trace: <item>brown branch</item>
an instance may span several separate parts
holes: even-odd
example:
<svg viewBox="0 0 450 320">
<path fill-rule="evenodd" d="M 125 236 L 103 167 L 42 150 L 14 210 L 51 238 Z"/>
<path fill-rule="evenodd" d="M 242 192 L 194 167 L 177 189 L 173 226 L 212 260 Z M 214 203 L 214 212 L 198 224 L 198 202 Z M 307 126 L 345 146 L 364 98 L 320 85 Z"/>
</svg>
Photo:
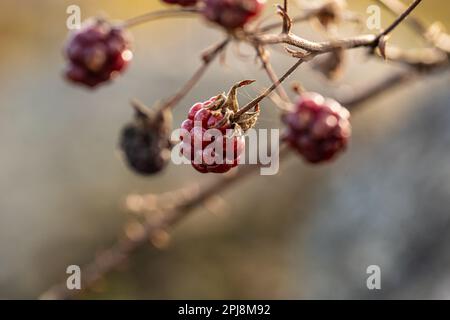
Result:
<svg viewBox="0 0 450 320">
<path fill-rule="evenodd" d="M 373 35 L 369 34 L 365 35 L 360 35 L 348 38 L 340 39 L 329 41 L 316 42 L 308 40 L 289 32 L 283 32 L 280 34 L 267 34 L 250 37 L 250 41 L 265 44 L 285 44 L 293 46 L 311 53 L 324 53 L 336 50 L 337 49 L 350 49 L 364 47 L 375 47 L 380 43 L 381 39 L 393 31 L 402 21 L 406 19 L 411 12 L 415 9 L 422 0 L 415 0 L 389 27 L 377 35 Z M 285 12 L 283 16 L 284 23 L 288 17 Z"/>
<path fill-rule="evenodd" d="M 161 110 L 166 109 L 171 109 L 175 107 L 194 87 L 202 77 L 212 61 L 224 50 L 230 41 L 230 38 L 227 38 L 211 48 L 205 52 L 202 56 L 203 63 L 200 67 L 183 87 L 170 99 L 161 106 Z"/>
<path fill-rule="evenodd" d="M 289 32 L 283 32 L 278 35 L 264 35 L 251 40 L 255 43 L 279 43 L 281 42 L 296 46 L 308 52 L 293 65 L 278 81 L 273 83 L 264 93 L 250 102 L 236 113 L 235 116 L 237 118 L 257 105 L 273 91 L 301 65 L 305 60 L 311 58 L 319 53 L 327 52 L 338 49 L 347 49 L 368 46 L 372 47 L 377 46 L 381 39 L 391 32 L 414 10 L 421 1 L 422 0 L 415 0 L 387 29 L 376 36 L 374 35 L 366 35 L 345 39 L 335 40 L 327 42 L 313 42 L 299 37 Z M 282 16 L 284 21 L 289 20 L 289 17 L 285 11 Z M 292 52 L 295 56 L 295 52 Z"/>
<path fill-rule="evenodd" d="M 405 4 L 398 0 L 374 0 L 377 2 L 382 5 L 390 11 L 398 16 L 405 12 L 407 8 Z M 414 16 L 410 16 L 406 23 L 412 27 L 415 31 L 421 35 L 423 35 L 427 32 L 427 28 L 424 22 L 423 22 L 416 17 Z"/>
<path fill-rule="evenodd" d="M 420 4 L 422 0 L 415 0 L 410 6 L 406 8 L 404 12 L 400 14 L 397 18 L 391 25 L 378 35 L 377 39 L 378 41 L 383 37 L 387 35 L 393 31 L 402 21 L 406 19 L 415 8 Z"/>
<path fill-rule="evenodd" d="M 172 17 L 189 15 L 198 13 L 201 11 L 197 8 L 177 8 L 179 9 L 174 9 L 155 11 L 150 12 L 128 19 L 122 22 L 122 27 L 126 28 L 130 28 L 147 22 L 154 21 L 160 19 Z"/>
<path fill-rule="evenodd" d="M 411 15 L 406 22 L 410 26 L 421 36 L 426 40 L 426 42 L 432 45 L 436 48 L 449 54 L 450 52 L 450 36 L 439 29 L 437 24 L 428 27 L 426 23 L 419 18 Z M 393 13 L 398 15 L 402 12 L 406 10 L 406 6 L 402 2 L 398 0 L 375 0 L 381 4 Z"/>
<path fill-rule="evenodd" d="M 219 193 L 225 191 L 232 185 L 256 172 L 259 166 L 245 166 L 234 175 L 223 176 L 209 185 L 205 185 L 197 194 L 171 209 L 166 209 L 157 221 L 142 223 L 143 230 L 134 237 L 119 240 L 115 245 L 99 254 L 97 259 L 83 268 L 82 279 L 82 286 L 84 290 L 89 288 L 108 273 L 114 270 L 129 258 L 132 253 L 145 244 L 152 238 L 171 229 L 207 200 Z M 299 67 L 302 63 L 320 53 L 342 48 L 347 49 L 366 46 L 372 46 L 378 43 L 382 37 L 386 35 L 396 28 L 421 1 L 416 0 L 391 26 L 379 35 L 366 35 L 330 42 L 312 42 L 291 34 L 271 35 L 265 35 L 255 38 L 263 44 L 283 43 L 292 45 L 307 51 L 281 78 L 276 80 L 263 94 L 249 103 L 237 113 L 241 114 L 253 108 L 273 91 Z M 361 103 L 397 86 L 406 83 L 411 77 L 413 71 L 409 71 L 392 75 L 371 87 L 363 90 L 361 94 L 345 101 L 344 104 L 353 108 Z M 180 91 L 168 103 L 169 105 L 178 102 L 195 84 L 204 72 L 208 63 L 225 47 L 229 40 L 227 39 L 213 51 L 212 59 L 206 59 L 204 64 Z M 80 292 L 67 289 L 65 281 L 54 286 L 41 295 L 42 299 L 68 299 Z M 132 26 L 155 18 L 151 15 L 147 14 L 127 21 L 127 26 Z M 283 149 L 280 155 L 280 159 L 284 159 L 288 153 L 288 149 Z M 277 78 L 273 72 L 272 77 Z M 250 43 L 258 43 L 256 40 Z"/>
<path fill-rule="evenodd" d="M 263 44 L 288 44 L 309 52 L 320 53 L 326 53 L 340 48 L 343 49 L 348 49 L 372 46 L 377 39 L 377 35 L 362 35 L 349 38 L 339 39 L 331 41 L 316 42 L 305 39 L 291 33 L 287 34 L 269 34 L 257 36 L 255 40 Z"/>
<path fill-rule="evenodd" d="M 292 24 L 304 22 L 316 17 L 322 12 L 324 8 L 329 3 L 325 2 L 324 4 L 318 7 L 313 9 L 305 10 L 302 13 L 291 18 Z M 264 33 L 279 28 L 283 27 L 283 21 L 281 22 L 274 22 L 265 26 L 261 27 L 260 29 L 255 32 L 259 33 Z M 361 23 L 361 17 L 353 12 L 345 12 L 342 18 L 344 21 Z"/>
<path fill-rule="evenodd" d="M 275 82 L 259 96 L 240 109 L 240 110 L 233 116 L 237 118 L 246 112 L 250 110 L 256 106 L 273 91 L 285 80 L 304 62 L 305 62 L 306 58 L 301 58 L 303 59 L 298 59 L 298 61 L 279 79 Z"/>
</svg>

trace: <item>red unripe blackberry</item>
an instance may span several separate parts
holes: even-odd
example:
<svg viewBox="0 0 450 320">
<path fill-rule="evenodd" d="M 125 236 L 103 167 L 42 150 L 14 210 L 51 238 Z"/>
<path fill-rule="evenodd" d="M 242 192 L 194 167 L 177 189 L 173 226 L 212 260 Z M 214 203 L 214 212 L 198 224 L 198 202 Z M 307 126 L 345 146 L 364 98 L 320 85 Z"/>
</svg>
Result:
<svg viewBox="0 0 450 320">
<path fill-rule="evenodd" d="M 136 112 L 134 121 L 125 126 L 121 133 L 120 146 L 128 166 L 134 171 L 143 175 L 149 175 L 157 173 L 164 169 L 168 163 L 170 158 L 170 152 L 172 145 L 169 138 L 169 134 L 171 122 L 171 115 L 169 111 L 162 111 L 154 114 L 149 110 L 140 105 L 134 105 Z"/>
<path fill-rule="evenodd" d="M 266 0 L 204 0 L 204 5 L 203 14 L 208 20 L 216 23 L 227 29 L 234 29 L 241 28 L 247 24 L 250 21 L 258 16 L 263 11 Z"/>
<path fill-rule="evenodd" d="M 350 115 L 349 111 L 333 99 L 326 99 L 318 93 L 307 92 L 309 93 L 302 93 L 293 110 L 284 114 L 282 120 L 287 126 L 287 130 L 285 134 L 286 141 L 304 157 L 308 162 L 315 163 L 325 162 L 332 159 L 338 154 L 346 149 L 351 133 L 351 125 L 349 121 Z"/>
<path fill-rule="evenodd" d="M 182 6 L 193 6 L 199 1 L 197 0 L 161 0 L 164 2 L 170 4 L 176 4 Z"/>
<path fill-rule="evenodd" d="M 245 143 L 244 132 L 254 125 L 259 114 L 259 109 L 257 105 L 254 111 L 245 113 L 237 118 L 233 115 L 240 109 L 237 102 L 236 91 L 238 87 L 251 83 L 253 81 L 244 81 L 233 86 L 227 96 L 223 94 L 213 97 L 206 101 L 194 104 L 190 109 L 188 113 L 188 118 L 181 124 L 181 128 L 189 132 L 189 136 L 190 140 L 185 141 L 186 137 L 182 137 L 182 144 L 181 148 L 183 155 L 190 160 L 193 167 L 198 171 L 202 173 L 224 173 L 237 166 L 240 157 L 244 151 L 245 147 Z M 222 144 L 222 154 L 219 155 L 219 161 L 217 161 L 215 148 L 218 144 Z M 216 133 L 221 133 L 218 136 L 212 137 L 208 129 L 217 129 Z M 197 143 L 200 148 L 196 148 L 196 138 Z"/>
<path fill-rule="evenodd" d="M 65 74 L 67 79 L 73 82 L 82 84 L 92 88 L 101 83 L 109 81 L 124 71 L 133 56 L 130 50 L 130 37 L 124 29 L 112 25 L 107 21 L 99 19 L 87 21 L 81 28 L 70 35 L 65 48 L 65 54 L 69 64 L 68 65 Z"/>
</svg>

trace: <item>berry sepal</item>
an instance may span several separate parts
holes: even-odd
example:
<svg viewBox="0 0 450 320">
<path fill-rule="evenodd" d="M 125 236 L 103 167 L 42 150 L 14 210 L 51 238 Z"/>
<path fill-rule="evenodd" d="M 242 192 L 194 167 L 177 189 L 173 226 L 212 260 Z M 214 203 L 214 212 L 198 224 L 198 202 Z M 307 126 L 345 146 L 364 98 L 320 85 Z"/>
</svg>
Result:
<svg viewBox="0 0 450 320">
<path fill-rule="evenodd" d="M 260 113 L 259 106 L 255 106 L 254 111 L 250 111 L 238 116 L 235 116 L 240 109 L 239 103 L 237 97 L 237 90 L 242 87 L 249 85 L 255 82 L 255 80 L 244 80 L 232 86 L 227 94 L 222 93 L 213 98 L 214 102 L 207 106 L 205 106 L 205 109 L 210 110 L 213 115 L 217 116 L 220 114 L 222 119 L 212 127 L 208 129 L 224 127 L 223 126 L 242 129 L 244 133 L 255 125 L 258 117 Z"/>
</svg>

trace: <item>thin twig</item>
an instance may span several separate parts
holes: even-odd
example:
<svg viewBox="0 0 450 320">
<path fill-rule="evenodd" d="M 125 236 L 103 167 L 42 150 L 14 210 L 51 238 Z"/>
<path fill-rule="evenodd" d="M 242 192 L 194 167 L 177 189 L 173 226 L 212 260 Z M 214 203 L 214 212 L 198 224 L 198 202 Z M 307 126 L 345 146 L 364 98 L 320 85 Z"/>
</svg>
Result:
<svg viewBox="0 0 450 320">
<path fill-rule="evenodd" d="M 261 62 L 263 67 L 272 83 L 276 83 L 279 81 L 278 77 L 271 64 L 268 57 L 265 55 L 263 47 L 255 45 L 255 49 L 257 53 L 258 57 Z M 282 85 L 277 86 L 277 91 L 280 97 L 285 103 L 290 101 L 289 97 Z"/>
<path fill-rule="evenodd" d="M 304 62 L 305 62 L 305 58 L 301 58 L 303 59 L 299 59 L 279 80 L 275 82 L 259 96 L 240 109 L 234 116 L 237 118 L 241 115 L 250 110 L 256 106 L 273 91 L 285 80 Z"/>
<path fill-rule="evenodd" d="M 438 28 L 438 35 L 434 34 L 436 30 L 434 28 L 439 24 L 434 24 L 428 27 L 426 23 L 416 16 L 410 15 L 409 19 L 406 21 L 408 25 L 412 27 L 427 43 L 440 50 L 448 54 L 450 53 L 450 36 Z M 393 13 L 398 15 L 405 10 L 406 10 L 406 6 L 402 2 L 398 0 L 375 0 L 381 4 Z"/>
<path fill-rule="evenodd" d="M 405 12 L 407 8 L 401 1 L 397 0 L 374 0 L 385 7 L 390 11 L 398 16 Z M 424 22 L 423 22 L 416 17 L 414 16 L 410 16 L 408 20 L 406 21 L 409 25 L 413 27 L 416 32 L 421 35 L 423 35 L 427 32 L 427 28 Z"/>
<path fill-rule="evenodd" d="M 169 109 L 173 108 L 189 93 L 202 77 L 212 61 L 224 50 L 230 41 L 230 38 L 227 38 L 216 45 L 211 49 L 207 50 L 202 57 L 203 62 L 200 67 L 189 80 L 174 96 L 161 106 L 161 109 Z"/>
<path fill-rule="evenodd" d="M 406 19 L 413 10 L 420 4 L 422 0 L 415 0 L 403 13 L 399 15 L 395 21 L 387 28 L 377 36 L 377 41 L 381 39 L 382 37 L 387 35 L 393 31 L 402 21 Z"/>
<path fill-rule="evenodd" d="M 294 46 L 300 49 L 317 53 L 326 53 L 340 48 L 343 49 L 348 49 L 372 46 L 378 36 L 370 34 L 357 36 L 349 38 L 339 39 L 331 41 L 314 42 L 300 37 L 294 34 L 290 33 L 288 34 L 270 34 L 260 35 L 255 37 L 257 41 L 263 44 L 282 44 L 282 43 Z"/>
<path fill-rule="evenodd" d="M 128 28 L 132 27 L 148 22 L 153 21 L 164 18 L 196 14 L 200 12 L 198 8 L 177 8 L 179 9 L 174 9 L 155 11 L 150 12 L 128 19 L 123 22 L 122 25 L 124 28 Z"/>
<path fill-rule="evenodd" d="M 394 30 L 417 6 L 422 0 L 415 0 L 389 27 L 377 35 L 372 35 L 370 34 L 357 36 L 329 41 L 316 42 L 305 39 L 292 33 L 271 34 L 257 35 L 253 37 L 252 41 L 263 44 L 287 44 L 312 53 L 324 53 L 333 51 L 337 49 L 350 49 L 364 47 L 376 47 L 382 38 L 386 36 Z"/>
<path fill-rule="evenodd" d="M 166 232 L 189 215 L 196 208 L 215 195 L 226 190 L 232 185 L 256 172 L 259 166 L 246 166 L 238 171 L 234 176 L 223 176 L 211 184 L 207 185 L 198 193 L 175 208 L 166 210 L 160 219 L 151 223 L 147 222 L 143 223 L 143 232 L 137 237 L 122 239 L 110 248 L 104 251 L 92 262 L 83 268 L 82 289 L 88 289 L 109 272 L 115 269 L 125 261 L 140 247 L 146 244 L 150 238 L 162 231 Z M 265 37 L 266 43 L 283 43 L 290 44 L 307 51 L 304 56 L 295 63 L 288 71 L 260 96 L 241 109 L 238 113 L 243 113 L 254 107 L 272 92 L 306 60 L 318 54 L 338 48 L 346 49 L 372 45 L 396 28 L 420 2 L 416 0 L 411 7 L 406 11 L 387 29 L 378 36 L 370 35 L 356 37 L 335 42 L 321 43 L 311 42 L 293 35 L 283 38 L 279 36 L 269 35 Z M 349 107 L 353 107 L 399 85 L 407 82 L 413 71 L 410 70 L 406 72 L 395 74 L 368 88 L 359 95 L 343 102 Z M 46 291 L 40 298 L 53 299 L 67 299 L 72 297 L 80 291 L 68 290 L 64 281 Z M 178 101 L 185 95 L 189 88 L 193 87 L 205 70 L 204 64 L 171 101 Z M 153 19 L 152 15 L 147 14 L 127 21 L 128 26 L 135 25 Z M 284 159 L 288 153 L 287 149 L 283 149 L 280 155 L 280 159 Z M 229 40 L 222 42 L 224 48 Z M 285 9 L 288 1 L 285 1 Z M 205 64 L 210 62 L 206 59 Z M 217 48 L 221 48 L 220 44 Z"/>
</svg>

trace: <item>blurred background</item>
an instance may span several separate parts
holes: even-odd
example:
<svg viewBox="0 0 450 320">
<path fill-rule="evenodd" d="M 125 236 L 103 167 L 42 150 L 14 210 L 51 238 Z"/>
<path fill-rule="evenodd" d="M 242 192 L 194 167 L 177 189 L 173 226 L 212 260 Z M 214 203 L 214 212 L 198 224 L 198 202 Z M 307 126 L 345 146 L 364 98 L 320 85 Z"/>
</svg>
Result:
<svg viewBox="0 0 450 320">
<path fill-rule="evenodd" d="M 410 85 L 366 104 L 353 115 L 354 134 L 350 149 L 334 163 L 317 167 L 308 166 L 293 154 L 276 176 L 253 176 L 223 194 L 223 207 L 213 211 L 201 207 L 175 230 L 170 244 L 165 250 L 155 250 L 149 245 L 142 248 L 120 271 L 111 274 L 81 298 L 174 299 L 424 298 L 450 298 L 450 107 L 449 74 L 442 74 Z M 36 298 L 51 285 L 65 279 L 68 264 L 82 265 L 92 260 L 98 251 L 111 245 L 123 231 L 123 225 L 131 217 L 123 205 L 129 193 L 161 193 L 215 177 L 196 173 L 191 167 L 171 165 L 163 174 L 150 178 L 139 177 L 127 169 L 116 150 L 120 128 L 133 116 L 128 101 L 135 97 L 150 105 L 173 94 L 199 66 L 199 52 L 223 38 L 222 30 L 207 28 L 200 19 L 184 18 L 156 21 L 133 29 L 135 58 L 126 74 L 113 83 L 92 91 L 67 84 L 61 76 L 64 65 L 61 49 L 66 37 L 66 8 L 73 3 L 81 7 L 82 19 L 101 13 L 115 19 L 126 19 L 163 6 L 156 0 L 110 1 L 1 0 L 0 16 L 0 143 L 3 147 L 0 160 L 0 299 Z M 241 90 L 240 98 L 244 103 L 270 84 L 247 47 L 230 46 L 225 66 L 215 62 L 200 83 L 176 108 L 174 124 L 178 124 L 192 104 L 226 90 L 236 81 L 255 78 L 258 83 Z M 357 91 L 398 68 L 367 59 L 360 50 L 351 53 L 351 62 L 341 80 L 331 84 L 308 66 L 302 66 L 290 80 L 300 80 L 307 89 L 335 97 Z M 429 0 L 419 6 L 417 14 L 429 23 L 439 19 L 450 29 L 450 2 Z M 405 48 L 424 45 L 415 35 L 403 26 L 393 34 L 392 43 Z M 278 114 L 269 100 L 262 105 L 261 128 L 279 127 Z M 366 287 L 366 268 L 370 265 L 380 265 L 382 290 L 369 291 Z M 281 75 L 293 61 L 277 48 L 272 55 L 273 66 Z M 296 29 L 309 39 L 323 39 L 323 35 L 306 23 Z M 349 1 L 351 9 L 364 15 L 371 1 Z M 342 35 L 369 32 L 359 25 L 341 28 Z M 393 20 L 393 15 L 383 11 L 382 22 L 384 27 Z M 272 16 L 274 8 L 269 5 L 265 16 Z M 236 58 L 239 50 L 249 58 Z"/>
</svg>

